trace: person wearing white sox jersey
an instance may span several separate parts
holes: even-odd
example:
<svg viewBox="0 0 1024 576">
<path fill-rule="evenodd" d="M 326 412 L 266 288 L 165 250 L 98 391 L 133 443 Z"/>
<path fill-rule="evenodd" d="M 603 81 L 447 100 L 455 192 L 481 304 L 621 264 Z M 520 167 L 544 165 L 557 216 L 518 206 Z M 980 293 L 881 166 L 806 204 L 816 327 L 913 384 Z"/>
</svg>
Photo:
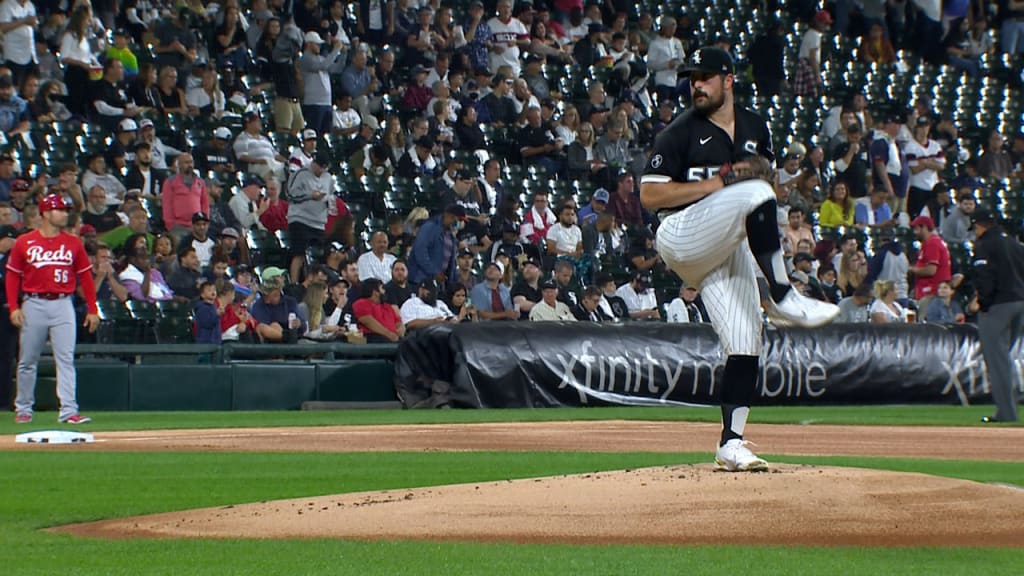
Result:
<svg viewBox="0 0 1024 576">
<path fill-rule="evenodd" d="M 776 324 L 812 327 L 827 324 L 840 312 L 836 306 L 806 298 L 790 287 L 779 237 L 776 197 L 770 181 L 773 177 L 771 134 L 765 121 L 752 111 L 736 106 L 733 99 L 734 67 L 731 57 L 720 49 L 705 47 L 694 52 L 685 73 L 690 76 L 693 107 L 674 119 L 658 136 L 641 180 L 641 200 L 648 210 L 657 211 L 661 223 L 657 232 L 657 248 L 665 263 L 688 284 L 700 287 L 709 315 L 727 358 L 721 390 L 723 431 L 715 459 L 716 469 L 730 471 L 765 471 L 769 465 L 748 448 L 743 433 L 759 377 L 762 346 L 761 301 L 754 269 L 759 269 L 768 283 L 770 295 L 765 301 L 766 311 Z"/>
<path fill-rule="evenodd" d="M 26 424 L 32 421 L 38 360 L 47 338 L 51 341 L 56 368 L 57 393 L 60 403 L 59 423 L 85 424 L 91 419 L 79 414 L 76 396 L 76 374 L 74 364 L 74 352 L 77 333 L 72 297 L 77 286 L 81 284 L 87 307 L 87 314 L 84 324 L 91 333 L 97 328 L 99 321 L 91 263 L 79 238 L 64 231 L 72 205 L 68 199 L 51 193 L 40 201 L 41 224 L 38 229 L 19 236 L 11 250 L 6 266 L 5 289 L 9 306 L 11 324 L 20 329 L 20 354 L 17 373 L 16 424 Z"/>
</svg>

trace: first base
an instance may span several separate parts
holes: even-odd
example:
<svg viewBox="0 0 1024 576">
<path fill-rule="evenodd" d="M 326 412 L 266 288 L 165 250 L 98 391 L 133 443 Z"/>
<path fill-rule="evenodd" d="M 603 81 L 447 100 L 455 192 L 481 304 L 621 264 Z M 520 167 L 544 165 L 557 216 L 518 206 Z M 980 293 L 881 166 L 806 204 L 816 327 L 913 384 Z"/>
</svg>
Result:
<svg viewBox="0 0 1024 576">
<path fill-rule="evenodd" d="M 43 431 L 20 434 L 16 436 L 16 443 L 45 444 L 67 444 L 90 443 L 94 442 L 94 436 L 91 434 L 62 430 L 55 430 L 51 431 Z"/>
</svg>

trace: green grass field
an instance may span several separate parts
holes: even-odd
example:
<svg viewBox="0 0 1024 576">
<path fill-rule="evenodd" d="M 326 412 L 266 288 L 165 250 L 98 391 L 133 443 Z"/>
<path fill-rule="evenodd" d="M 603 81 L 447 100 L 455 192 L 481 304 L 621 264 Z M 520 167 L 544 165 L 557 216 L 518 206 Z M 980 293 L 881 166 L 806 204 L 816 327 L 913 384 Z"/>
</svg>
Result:
<svg viewBox="0 0 1024 576">
<path fill-rule="evenodd" d="M 983 549 L 897 549 L 754 547 L 682 547 L 441 544 L 408 542 L 366 543 L 320 540 L 288 541 L 232 540 L 94 540 L 40 532 L 42 528 L 67 523 L 199 507 L 346 492 L 492 480 L 707 461 L 709 454 L 577 453 L 428 453 L 316 454 L 48 452 L 42 447 L 38 450 L 0 454 L 0 573 L 7 575 L 102 574 L 226 575 L 231 574 L 422 574 L 441 575 L 486 574 L 881 574 L 1021 574 L 1024 570 L 1024 551 Z M 85 431 L 176 428 L 594 419 L 717 420 L 717 411 L 704 409 L 578 409 L 562 410 L 405 412 L 369 411 L 303 413 L 94 413 L 97 423 L 81 428 Z M 755 421 L 795 423 L 957 425 L 973 424 L 990 408 L 924 407 L 866 407 L 862 408 L 762 408 L 754 411 Z M 980 481 L 1024 485 L 1024 463 L 991 463 L 895 459 L 774 457 L 777 462 L 826 464 L 921 472 Z M 42 413 L 30 429 L 48 429 L 52 414 Z M 9 434 L 26 430 L 7 421 L 0 423 L 0 433 Z"/>
</svg>

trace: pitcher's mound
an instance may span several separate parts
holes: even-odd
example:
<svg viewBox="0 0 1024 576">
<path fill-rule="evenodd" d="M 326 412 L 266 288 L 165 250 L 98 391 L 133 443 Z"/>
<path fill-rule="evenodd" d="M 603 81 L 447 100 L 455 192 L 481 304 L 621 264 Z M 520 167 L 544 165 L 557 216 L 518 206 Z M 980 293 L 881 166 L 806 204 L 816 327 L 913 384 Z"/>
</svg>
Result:
<svg viewBox="0 0 1024 576">
<path fill-rule="evenodd" d="M 488 541 L 589 544 L 778 544 L 894 546 L 1024 546 L 1024 524 L 1019 521 L 1024 505 L 1024 490 L 925 475 L 847 468 L 780 465 L 768 473 L 740 474 L 714 472 L 708 464 L 651 468 L 532 479 L 338 495 L 204 509 L 67 526 L 54 530 L 95 537 L 314 538 Z"/>
</svg>

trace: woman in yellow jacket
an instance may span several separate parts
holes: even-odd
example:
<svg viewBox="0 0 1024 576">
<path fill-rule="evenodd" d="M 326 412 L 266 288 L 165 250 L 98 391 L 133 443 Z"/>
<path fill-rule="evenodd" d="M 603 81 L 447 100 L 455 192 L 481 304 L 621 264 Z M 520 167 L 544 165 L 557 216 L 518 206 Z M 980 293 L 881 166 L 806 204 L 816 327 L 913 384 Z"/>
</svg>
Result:
<svg viewBox="0 0 1024 576">
<path fill-rule="evenodd" d="M 836 229 L 842 227 L 852 226 L 854 218 L 854 202 L 849 196 L 849 188 L 845 181 L 837 180 L 833 185 L 826 200 L 822 204 L 819 210 L 819 225 L 823 228 Z"/>
</svg>

